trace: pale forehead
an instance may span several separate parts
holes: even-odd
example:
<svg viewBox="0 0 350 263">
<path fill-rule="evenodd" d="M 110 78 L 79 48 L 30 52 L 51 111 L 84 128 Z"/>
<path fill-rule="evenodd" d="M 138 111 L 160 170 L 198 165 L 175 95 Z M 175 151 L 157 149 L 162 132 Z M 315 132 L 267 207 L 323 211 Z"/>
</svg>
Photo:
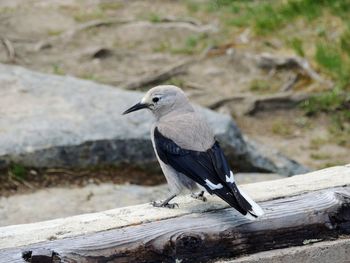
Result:
<svg viewBox="0 0 350 263">
<path fill-rule="evenodd" d="M 158 94 L 166 94 L 182 92 L 178 87 L 171 85 L 159 85 L 149 90 L 147 93 L 151 95 Z"/>
<path fill-rule="evenodd" d="M 171 85 L 159 85 L 149 90 L 146 95 L 147 97 L 157 95 L 163 95 L 172 94 L 181 93 L 182 91 L 181 89 L 175 86 Z"/>
</svg>

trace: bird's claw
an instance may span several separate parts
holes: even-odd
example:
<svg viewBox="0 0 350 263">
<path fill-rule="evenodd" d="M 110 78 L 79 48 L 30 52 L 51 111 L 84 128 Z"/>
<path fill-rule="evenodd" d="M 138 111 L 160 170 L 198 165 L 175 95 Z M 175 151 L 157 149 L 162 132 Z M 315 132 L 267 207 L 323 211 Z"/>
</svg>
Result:
<svg viewBox="0 0 350 263">
<path fill-rule="evenodd" d="M 153 205 L 155 207 L 162 207 L 166 208 L 173 209 L 176 207 L 178 207 L 180 206 L 176 203 L 165 203 L 161 201 L 160 202 L 154 201 L 150 203 L 152 204 L 150 205 Z"/>
<path fill-rule="evenodd" d="M 191 197 L 197 199 L 198 200 L 202 200 L 200 201 L 206 202 L 207 200 L 207 199 L 204 195 L 200 193 L 200 194 L 193 193 L 192 192 Z"/>
</svg>

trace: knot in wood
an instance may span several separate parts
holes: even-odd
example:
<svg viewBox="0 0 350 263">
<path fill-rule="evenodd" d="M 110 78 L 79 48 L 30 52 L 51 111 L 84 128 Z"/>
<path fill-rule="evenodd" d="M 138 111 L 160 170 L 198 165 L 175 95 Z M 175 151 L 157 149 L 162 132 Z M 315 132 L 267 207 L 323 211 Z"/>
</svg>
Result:
<svg viewBox="0 0 350 263">
<path fill-rule="evenodd" d="M 330 213 L 329 218 L 332 225 L 334 227 L 344 233 L 349 234 L 350 234 L 350 204 L 348 203 L 342 203 L 340 207 L 338 208 L 336 212 L 332 213 Z M 343 201 L 345 202 L 349 202 L 350 198 L 347 196 L 342 196 Z"/>
<path fill-rule="evenodd" d="M 203 239 L 201 235 L 197 234 L 180 234 L 176 239 L 176 240 L 175 244 L 177 249 L 187 249 L 185 250 L 191 249 L 195 249 L 202 246 L 203 242 Z"/>
<path fill-rule="evenodd" d="M 42 249 L 44 248 L 40 249 L 25 251 L 22 253 L 22 257 L 26 262 L 35 263 L 52 263 L 61 262 L 60 258 L 58 257 L 58 253 L 48 249 Z"/>
</svg>

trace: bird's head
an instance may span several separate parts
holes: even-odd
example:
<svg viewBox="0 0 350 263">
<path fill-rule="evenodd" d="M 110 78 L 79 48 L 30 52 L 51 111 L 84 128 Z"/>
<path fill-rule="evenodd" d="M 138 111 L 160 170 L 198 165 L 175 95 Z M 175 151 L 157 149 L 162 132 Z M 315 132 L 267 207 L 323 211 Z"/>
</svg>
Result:
<svg viewBox="0 0 350 263">
<path fill-rule="evenodd" d="M 179 88 L 175 86 L 171 85 L 161 85 L 153 88 L 148 91 L 141 100 L 141 101 L 125 111 L 123 114 L 127 114 L 131 112 L 143 109 L 149 109 L 158 119 L 172 112 L 187 111 L 194 111 L 188 100 L 184 92 Z"/>
</svg>

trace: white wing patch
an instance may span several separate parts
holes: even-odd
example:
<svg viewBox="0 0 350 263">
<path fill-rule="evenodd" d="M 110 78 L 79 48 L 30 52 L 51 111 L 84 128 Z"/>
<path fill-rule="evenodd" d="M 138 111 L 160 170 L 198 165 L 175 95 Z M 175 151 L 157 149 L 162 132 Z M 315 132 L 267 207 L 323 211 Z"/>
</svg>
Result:
<svg viewBox="0 0 350 263">
<path fill-rule="evenodd" d="M 234 182 L 234 176 L 232 171 L 230 171 L 230 176 L 229 178 L 226 174 L 226 182 L 229 183 L 233 184 Z"/>
<path fill-rule="evenodd" d="M 206 179 L 205 181 L 208 186 L 211 190 L 214 190 L 223 188 L 223 185 L 221 183 L 215 184 L 210 181 L 211 180 Z"/>
</svg>

